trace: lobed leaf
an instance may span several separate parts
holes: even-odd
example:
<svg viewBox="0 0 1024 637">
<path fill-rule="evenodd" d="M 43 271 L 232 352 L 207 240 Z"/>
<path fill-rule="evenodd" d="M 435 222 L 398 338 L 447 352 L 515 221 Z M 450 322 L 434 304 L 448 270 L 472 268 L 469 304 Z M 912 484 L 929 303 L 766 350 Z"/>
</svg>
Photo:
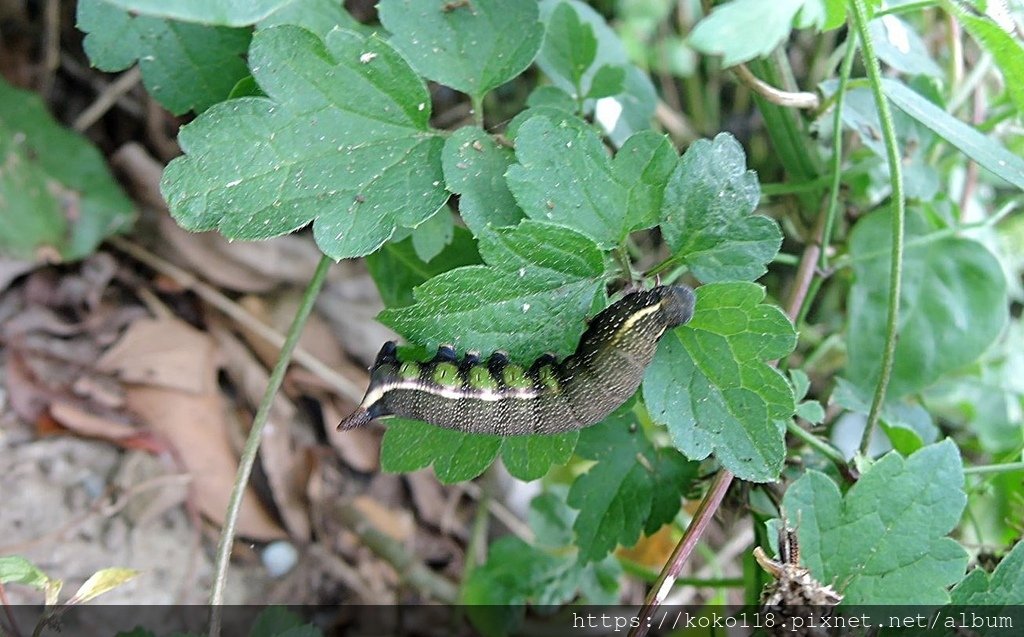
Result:
<svg viewBox="0 0 1024 637">
<path fill-rule="evenodd" d="M 695 276 L 705 282 L 757 279 L 766 272 L 766 264 L 777 254 L 783 237 L 777 223 L 768 217 L 752 214 L 759 200 L 760 190 L 755 173 L 746 169 L 745 155 L 739 143 L 728 133 L 716 135 L 713 141 L 701 140 L 694 142 L 680 160 L 665 188 L 661 208 L 662 232 L 675 257 L 688 265 Z"/>
<path fill-rule="evenodd" d="M 547 351 L 565 355 L 573 351 L 583 330 L 583 321 L 604 289 L 601 282 L 605 272 L 603 256 L 594 243 L 585 236 L 555 225 L 529 220 L 516 227 L 485 235 L 480 242 L 480 250 L 486 265 L 464 267 L 442 273 L 414 290 L 416 303 L 406 307 L 385 309 L 378 319 L 401 333 L 411 341 L 431 349 L 454 340 L 458 348 L 488 353 L 500 349 L 507 351 L 513 359 L 527 361 Z"/>
<path fill-rule="evenodd" d="M 967 562 L 967 554 L 959 544 L 946 536 L 956 525 L 965 507 L 964 478 L 958 448 L 948 439 L 921 449 L 906 459 L 892 451 L 870 466 L 844 496 L 830 478 L 816 471 L 809 471 L 787 489 L 783 505 L 791 524 L 797 525 L 803 563 L 822 583 L 833 583 L 845 597 L 844 604 L 938 604 L 950 602 L 948 587 L 962 578 Z"/>
<path fill-rule="evenodd" d="M 951 592 L 951 601 L 952 605 L 973 606 L 987 606 L 992 607 L 1008 605 L 1019 605 L 1024 598 L 1024 542 L 1017 542 L 1005 557 L 1001 560 L 992 573 L 987 573 L 983 568 L 977 567 L 971 570 L 963 580 L 959 582 Z"/>
<path fill-rule="evenodd" d="M 642 531 L 651 534 L 674 517 L 679 510 L 682 495 L 696 477 L 698 465 L 685 459 L 673 449 L 656 449 L 637 425 L 632 400 L 600 423 L 582 430 L 576 452 L 581 457 L 598 461 L 587 472 L 576 479 L 570 489 L 567 499 L 568 505 L 579 511 L 573 526 L 581 560 L 593 561 L 602 559 L 618 545 L 631 546 L 636 543 Z"/>
<path fill-rule="evenodd" d="M 243 57 L 249 47 L 251 32 L 247 29 L 210 26 L 130 13 L 103 0 L 82 0 L 77 7 L 77 27 L 86 33 L 83 45 L 93 65 L 107 72 L 120 71 L 138 62 L 145 88 L 158 102 L 174 114 L 181 114 L 192 110 L 200 112 L 227 98 L 239 80 L 249 75 Z"/>
<path fill-rule="evenodd" d="M 757 0 L 733 0 L 715 7 L 712 12 L 695 26 L 688 39 L 690 46 L 708 55 L 722 55 L 722 67 L 730 67 L 770 53 L 788 37 L 794 19 L 808 0 L 780 0 L 768 3 Z M 810 0 L 809 4 L 818 0 Z"/>
<path fill-rule="evenodd" d="M 740 478 L 756 482 L 773 481 L 779 475 L 785 455 L 784 422 L 793 416 L 795 409 L 793 391 L 786 379 L 766 362 L 787 356 L 795 346 L 796 336 L 793 326 L 779 308 L 761 303 L 766 293 L 757 284 L 736 282 L 704 285 L 697 289 L 697 302 L 692 320 L 663 338 L 651 366 L 646 371 L 643 387 L 644 399 L 654 421 L 666 424 L 676 447 L 688 458 L 699 460 L 714 452 L 719 462 Z"/>
<path fill-rule="evenodd" d="M 442 158 L 445 181 L 449 190 L 460 195 L 459 213 L 467 226 L 478 238 L 492 229 L 516 225 L 523 217 L 523 213 L 516 203 L 505 179 L 505 173 L 514 160 L 514 155 L 511 150 L 496 143 L 491 136 L 479 128 L 467 126 L 456 130 L 445 142 Z"/>
<path fill-rule="evenodd" d="M 517 76 L 530 65 L 541 45 L 544 28 L 538 20 L 537 4 L 533 2 L 509 2 L 502 0 L 475 0 L 444 2 L 433 0 L 380 0 L 378 10 L 381 22 L 393 34 L 390 41 L 422 76 L 480 99 L 488 92 Z"/>
<path fill-rule="evenodd" d="M 102 0 L 104 2 L 135 14 L 213 25 L 233 26 L 237 27 L 254 24 L 294 0 L 176 0 L 172 2 L 165 0 Z"/>
<path fill-rule="evenodd" d="M 269 98 L 243 98 L 216 105 L 180 131 L 179 141 L 186 155 L 170 163 L 160 184 L 173 215 L 182 227 L 195 231 L 217 229 L 231 239 L 263 239 L 290 232 L 312 222 L 317 245 L 326 255 L 337 259 L 367 255 L 380 247 L 400 227 L 413 228 L 435 214 L 449 196 L 443 187 L 440 160 L 443 140 L 428 130 L 430 99 L 423 83 L 394 50 L 380 40 L 341 30 L 332 31 L 324 41 L 302 28 L 282 25 L 257 32 L 249 55 L 254 76 Z"/>
<path fill-rule="evenodd" d="M 592 238 L 605 250 L 617 247 L 633 229 L 653 226 L 661 205 L 664 184 L 675 165 L 676 153 L 664 136 L 646 132 L 632 136 L 613 159 L 609 158 L 600 139 L 592 129 L 583 127 L 559 126 L 546 117 L 533 117 L 519 126 L 516 138 L 516 163 L 507 170 L 508 187 L 525 213 L 531 218 L 560 224 L 578 231 Z"/>
</svg>

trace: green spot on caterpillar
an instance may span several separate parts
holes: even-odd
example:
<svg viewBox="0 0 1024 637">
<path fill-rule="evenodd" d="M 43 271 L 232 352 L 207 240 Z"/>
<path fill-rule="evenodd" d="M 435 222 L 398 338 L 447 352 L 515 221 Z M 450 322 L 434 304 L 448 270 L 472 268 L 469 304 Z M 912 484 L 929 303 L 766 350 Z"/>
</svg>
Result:
<svg viewBox="0 0 1024 637">
<path fill-rule="evenodd" d="M 395 415 L 465 432 L 504 435 L 553 434 L 576 430 L 599 422 L 636 392 L 663 333 L 691 320 L 694 304 L 693 290 L 685 286 L 658 286 L 652 289 L 630 292 L 594 317 L 573 353 L 561 361 L 550 355 L 542 356 L 526 368 L 509 361 L 503 352 L 495 352 L 482 364 L 476 354 L 469 354 L 460 362 L 451 346 L 441 346 L 431 362 L 399 361 L 395 343 L 385 343 L 372 367 L 370 385 L 358 409 L 339 424 L 341 430 L 362 426 L 379 417 Z"/>
</svg>

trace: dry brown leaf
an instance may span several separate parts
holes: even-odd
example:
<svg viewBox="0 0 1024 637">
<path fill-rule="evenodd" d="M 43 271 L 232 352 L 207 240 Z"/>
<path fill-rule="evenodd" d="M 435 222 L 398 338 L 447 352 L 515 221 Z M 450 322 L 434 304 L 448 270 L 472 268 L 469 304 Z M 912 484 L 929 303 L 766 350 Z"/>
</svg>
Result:
<svg viewBox="0 0 1024 637">
<path fill-rule="evenodd" d="M 343 416 L 351 412 L 354 406 L 327 395 L 322 395 L 319 399 L 325 436 L 331 445 L 338 453 L 345 463 L 355 470 L 362 473 L 374 473 L 379 469 L 380 461 L 381 434 L 373 428 L 359 428 L 343 432 L 337 430 L 337 425 Z M 339 402 L 342 406 L 339 410 Z"/>
<path fill-rule="evenodd" d="M 415 528 L 413 517 L 410 512 L 404 509 L 386 506 L 368 496 L 358 496 L 352 500 L 352 506 L 359 510 L 373 527 L 400 542 L 406 542 L 411 538 Z"/>
<path fill-rule="evenodd" d="M 110 440 L 116 440 L 131 437 L 139 434 L 139 429 L 128 423 L 83 409 L 70 401 L 58 399 L 52 402 L 49 409 L 53 418 L 66 428 L 82 435 Z"/>
<path fill-rule="evenodd" d="M 267 297 L 248 295 L 239 299 L 239 305 L 266 325 L 283 334 L 289 329 L 300 302 L 300 295 L 296 293 L 288 293 Z M 311 313 L 299 341 L 299 347 L 314 354 L 324 364 L 335 369 L 349 365 L 335 335 L 331 331 L 330 327 L 315 313 Z M 259 336 L 243 328 L 241 332 L 252 349 L 267 367 L 274 366 L 278 357 L 279 349 Z"/>
<path fill-rule="evenodd" d="M 261 442 L 259 459 L 269 484 L 274 501 L 292 538 L 301 541 L 308 541 L 311 535 L 306 487 L 310 471 L 310 462 L 306 450 L 316 445 L 309 427 L 304 430 L 296 425 L 297 411 L 292 403 L 280 392 L 274 399 Z M 226 370 L 229 376 L 244 395 L 252 411 L 259 402 L 270 378 L 267 371 L 244 345 L 228 331 L 221 328 L 213 331 L 222 352 Z"/>
<path fill-rule="evenodd" d="M 141 383 L 126 385 L 125 403 L 149 428 L 169 441 L 178 452 L 181 461 L 192 477 L 197 506 L 208 518 L 222 526 L 238 464 L 229 441 L 225 402 L 218 389 L 215 345 L 211 338 L 176 318 L 141 320 L 142 325 L 134 324 L 101 362 Z M 252 492 L 247 489 L 238 521 L 238 535 L 259 540 L 279 539 L 286 536 L 285 532 L 270 516 Z M 187 380 L 175 377 L 182 374 L 190 376 Z M 148 379 L 154 380 L 153 384 L 140 384 Z"/>
<path fill-rule="evenodd" d="M 404 476 L 409 486 L 413 502 L 421 519 L 438 528 L 442 527 L 442 520 L 448 507 L 448 499 L 443 488 L 437 479 L 433 469 L 424 469 L 410 473 Z"/>
<path fill-rule="evenodd" d="M 138 320 L 131 325 L 118 343 L 109 349 L 97 363 L 97 369 L 110 373 L 116 373 L 125 382 L 138 383 L 199 394 L 209 392 L 216 387 L 216 381 L 214 360 L 215 352 L 209 337 L 180 320 L 172 318 Z"/>
<path fill-rule="evenodd" d="M 675 532 L 672 525 L 668 524 L 663 526 L 651 536 L 642 535 L 640 539 L 633 548 L 620 548 L 616 551 L 617 555 L 646 566 L 656 569 L 662 568 L 675 548 L 676 544 Z"/>
<path fill-rule="evenodd" d="M 178 452 L 182 463 L 192 477 L 197 506 L 204 515 L 218 525 L 222 525 L 237 470 L 237 461 L 229 444 L 223 412 L 225 407 L 219 393 L 195 394 L 155 387 L 135 386 L 127 390 L 127 405 L 154 431 L 165 437 Z M 238 535 L 263 541 L 284 538 L 286 533 L 270 516 L 251 491 L 247 489 L 238 520 Z"/>
<path fill-rule="evenodd" d="M 384 307 L 372 278 L 367 273 L 364 266 L 342 262 L 332 269 L 332 273 L 317 300 L 316 310 L 329 324 L 346 351 L 367 367 L 371 365 L 382 344 L 388 340 L 395 340 L 397 335 L 376 320 L 376 316 Z"/>
</svg>

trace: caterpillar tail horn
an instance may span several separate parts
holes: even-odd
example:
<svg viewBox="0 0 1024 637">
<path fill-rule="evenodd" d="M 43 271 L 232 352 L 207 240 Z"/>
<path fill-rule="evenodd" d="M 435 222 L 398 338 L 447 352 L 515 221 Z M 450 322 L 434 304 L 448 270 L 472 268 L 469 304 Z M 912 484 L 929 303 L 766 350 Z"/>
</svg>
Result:
<svg viewBox="0 0 1024 637">
<path fill-rule="evenodd" d="M 337 431 L 345 431 L 365 426 L 369 424 L 373 417 L 367 409 L 360 407 L 350 415 L 342 420 L 337 427 Z"/>
</svg>

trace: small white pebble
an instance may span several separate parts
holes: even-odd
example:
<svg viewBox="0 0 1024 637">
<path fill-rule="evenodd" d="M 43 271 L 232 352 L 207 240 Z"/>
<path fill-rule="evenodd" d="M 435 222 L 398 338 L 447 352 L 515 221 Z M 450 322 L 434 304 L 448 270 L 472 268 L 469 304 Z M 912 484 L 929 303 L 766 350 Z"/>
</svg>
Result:
<svg viewBox="0 0 1024 637">
<path fill-rule="evenodd" d="M 296 564 L 298 560 L 298 553 L 294 545 L 287 541 L 279 540 L 270 543 L 264 549 L 261 555 L 261 559 L 268 574 L 272 577 L 279 577 L 289 572 Z"/>
</svg>

